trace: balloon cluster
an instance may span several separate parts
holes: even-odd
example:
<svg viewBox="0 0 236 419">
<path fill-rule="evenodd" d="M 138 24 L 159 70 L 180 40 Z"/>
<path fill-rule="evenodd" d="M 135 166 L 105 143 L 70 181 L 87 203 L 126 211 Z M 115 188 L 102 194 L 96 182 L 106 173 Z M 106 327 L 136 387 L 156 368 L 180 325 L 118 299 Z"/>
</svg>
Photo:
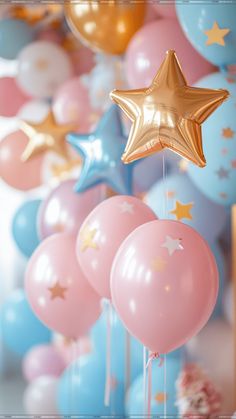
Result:
<svg viewBox="0 0 236 419">
<path fill-rule="evenodd" d="M 125 3 L 115 2 L 69 2 L 64 5 L 0 5 L 0 61 L 10 70 L 0 75 L 0 121 L 16 120 L 16 128 L 7 130 L 0 142 L 0 177 L 9 187 L 25 192 L 41 187 L 28 196 L 16 211 L 12 221 L 12 236 L 17 247 L 27 260 L 24 289 L 13 291 L 1 307 L 1 336 L 4 343 L 13 353 L 23 358 L 23 374 L 28 384 L 24 397 L 25 411 L 30 414 L 135 415 L 146 414 L 146 395 L 143 389 L 143 346 L 149 351 L 148 368 L 152 361 L 164 355 L 168 366 L 153 362 L 153 381 L 147 397 L 151 414 L 217 414 L 220 410 L 220 396 L 209 379 L 196 365 L 183 367 L 181 347 L 187 343 L 187 356 L 195 358 L 201 352 L 198 342 L 211 346 L 203 331 L 195 337 L 213 314 L 213 320 L 207 328 L 213 328 L 224 310 L 227 319 L 232 323 L 232 311 L 228 309 L 233 290 L 227 285 L 227 253 L 231 251 L 225 226 L 229 219 L 227 207 L 235 203 L 236 158 L 234 113 L 236 100 L 235 79 L 231 66 L 236 63 L 235 42 L 236 32 L 234 18 L 236 5 L 149 5 L 145 2 Z M 109 386 L 110 404 L 104 403 L 104 396 Z"/>
</svg>

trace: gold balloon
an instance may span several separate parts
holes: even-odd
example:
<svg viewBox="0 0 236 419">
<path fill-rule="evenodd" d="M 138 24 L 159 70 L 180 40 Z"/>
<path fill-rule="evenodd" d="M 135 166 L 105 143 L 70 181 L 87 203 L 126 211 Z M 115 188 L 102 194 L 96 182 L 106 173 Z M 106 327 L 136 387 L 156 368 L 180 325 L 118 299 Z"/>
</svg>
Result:
<svg viewBox="0 0 236 419">
<path fill-rule="evenodd" d="M 32 158 L 37 155 L 48 151 L 52 151 L 64 158 L 67 161 L 69 157 L 68 152 L 68 146 L 65 138 L 67 134 L 75 129 L 75 125 L 70 124 L 64 125 L 58 125 L 51 111 L 48 115 L 41 123 L 34 124 L 30 122 L 22 121 L 20 128 L 28 137 L 29 141 L 21 157 L 22 161 L 26 162 Z"/>
<path fill-rule="evenodd" d="M 133 35 L 142 25 L 144 21 L 146 6 L 143 0 L 134 2 L 114 0 L 108 0 L 104 2 L 100 1 L 89 0 L 85 2 L 69 2 L 65 6 L 65 13 L 67 21 L 73 33 L 87 44 L 90 48 L 112 54 L 121 54 L 125 51 L 128 44 Z"/>
<path fill-rule="evenodd" d="M 176 55 L 174 51 L 170 50 L 167 55 L 153 81 L 150 87 L 137 90 L 124 91 L 114 90 L 110 95 L 112 100 L 117 103 L 133 123 L 131 129 L 127 145 L 122 160 L 126 163 L 130 163 L 141 158 L 146 157 L 165 148 L 169 149 L 192 162 L 200 167 L 204 167 L 206 163 L 202 147 L 201 125 L 229 95 L 228 90 L 190 87 L 187 84 Z M 214 153 L 214 138 L 212 144 Z"/>
<path fill-rule="evenodd" d="M 24 20 L 30 24 L 34 24 L 39 22 L 44 19 L 50 17 L 52 22 L 62 16 L 62 6 L 57 4 L 36 4 L 36 1 L 35 4 L 25 5 L 27 4 L 12 4 L 11 6 L 10 13 L 9 13 L 11 17 Z"/>
</svg>

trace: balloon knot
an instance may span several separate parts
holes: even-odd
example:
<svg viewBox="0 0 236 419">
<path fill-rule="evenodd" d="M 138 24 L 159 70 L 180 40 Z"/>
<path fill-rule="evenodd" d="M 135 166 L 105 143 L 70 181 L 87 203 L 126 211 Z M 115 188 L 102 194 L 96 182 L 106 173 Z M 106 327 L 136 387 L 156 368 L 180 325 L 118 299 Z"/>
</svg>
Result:
<svg viewBox="0 0 236 419">
<path fill-rule="evenodd" d="M 148 362 L 147 360 L 146 368 L 148 368 L 151 362 L 152 362 L 156 359 L 160 360 L 159 361 L 159 367 L 163 366 L 164 360 L 160 355 L 158 352 L 151 352 L 149 355 Z"/>
</svg>

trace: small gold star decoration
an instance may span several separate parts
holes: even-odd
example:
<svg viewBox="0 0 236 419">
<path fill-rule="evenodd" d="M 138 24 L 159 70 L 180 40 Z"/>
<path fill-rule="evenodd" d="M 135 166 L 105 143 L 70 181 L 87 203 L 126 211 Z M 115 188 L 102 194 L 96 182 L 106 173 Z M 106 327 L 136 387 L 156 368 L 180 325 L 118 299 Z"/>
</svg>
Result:
<svg viewBox="0 0 236 419">
<path fill-rule="evenodd" d="M 162 392 L 158 392 L 155 396 L 154 398 L 155 400 L 158 404 L 162 404 L 167 400 L 167 396 L 166 393 Z"/>
<path fill-rule="evenodd" d="M 74 159 L 70 160 L 69 160 L 64 163 L 53 163 L 51 166 L 52 175 L 60 179 L 65 179 L 70 172 L 74 170 L 72 169 L 79 169 L 79 168 L 81 165 L 81 159 Z"/>
<path fill-rule="evenodd" d="M 222 131 L 222 136 L 227 139 L 231 139 L 233 138 L 235 133 L 234 132 L 231 128 L 224 128 Z"/>
<path fill-rule="evenodd" d="M 52 151 L 61 156 L 66 160 L 68 159 L 68 146 L 66 142 L 65 138 L 67 134 L 75 129 L 75 124 L 58 125 L 51 111 L 47 116 L 42 122 L 37 124 L 25 121 L 22 121 L 20 125 L 20 129 L 26 134 L 29 139 L 29 141 L 22 155 L 22 161 L 26 162 L 32 158 L 37 155 L 48 151 Z"/>
<path fill-rule="evenodd" d="M 217 44 L 221 46 L 225 46 L 225 41 L 224 39 L 226 35 L 230 32 L 230 29 L 227 28 L 221 29 L 216 21 L 214 23 L 211 29 L 207 30 L 204 31 L 205 35 L 207 36 L 206 45 L 210 45 Z"/>
<path fill-rule="evenodd" d="M 166 268 L 167 262 L 163 259 L 159 257 L 158 257 L 152 261 L 152 267 L 153 271 L 158 272 L 163 272 Z"/>
<path fill-rule="evenodd" d="M 95 236 L 97 232 L 97 229 L 95 228 L 91 229 L 88 225 L 85 225 L 82 230 L 81 230 L 79 235 L 81 242 L 81 251 L 83 252 L 87 250 L 88 249 L 93 249 L 98 250 L 98 245 L 95 241 Z"/>
<path fill-rule="evenodd" d="M 47 289 L 50 291 L 51 295 L 51 300 L 58 298 L 65 300 L 65 294 L 68 290 L 68 288 L 66 287 L 62 287 L 59 282 L 58 280 L 53 287 Z"/>
<path fill-rule="evenodd" d="M 228 96 L 228 91 L 220 89 L 211 89 L 192 87 L 188 86 L 176 55 L 173 50 L 168 50 L 165 58 L 152 83 L 149 87 L 135 90 L 115 90 L 110 93 L 111 98 L 124 112 L 132 122 L 129 138 L 122 159 L 124 163 L 130 163 L 134 161 L 160 151 L 166 148 L 189 160 L 200 167 L 204 167 L 206 164 L 202 146 L 201 125 Z"/>
<path fill-rule="evenodd" d="M 177 220 L 181 220 L 185 218 L 185 219 L 192 220 L 192 216 L 191 212 L 190 212 L 193 207 L 194 203 L 190 203 L 184 204 L 177 200 L 175 204 L 175 208 L 169 213 L 175 215 Z"/>
</svg>

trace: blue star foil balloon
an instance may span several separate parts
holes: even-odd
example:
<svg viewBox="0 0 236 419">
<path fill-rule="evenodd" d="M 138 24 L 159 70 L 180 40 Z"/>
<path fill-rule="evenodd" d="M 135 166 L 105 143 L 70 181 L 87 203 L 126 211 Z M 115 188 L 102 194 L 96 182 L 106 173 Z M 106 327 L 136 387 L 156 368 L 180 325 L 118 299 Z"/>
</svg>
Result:
<svg viewBox="0 0 236 419">
<path fill-rule="evenodd" d="M 132 173 L 133 169 L 132 165 L 124 165 L 121 160 L 127 139 L 124 135 L 119 112 L 115 106 L 112 106 L 102 117 L 96 129 L 93 133 L 83 134 L 72 133 L 67 136 L 67 141 L 76 149 L 83 159 L 83 164 L 80 176 L 75 186 L 76 192 L 82 192 L 100 183 L 104 183 L 116 192 L 120 194 L 132 194 Z"/>
</svg>

